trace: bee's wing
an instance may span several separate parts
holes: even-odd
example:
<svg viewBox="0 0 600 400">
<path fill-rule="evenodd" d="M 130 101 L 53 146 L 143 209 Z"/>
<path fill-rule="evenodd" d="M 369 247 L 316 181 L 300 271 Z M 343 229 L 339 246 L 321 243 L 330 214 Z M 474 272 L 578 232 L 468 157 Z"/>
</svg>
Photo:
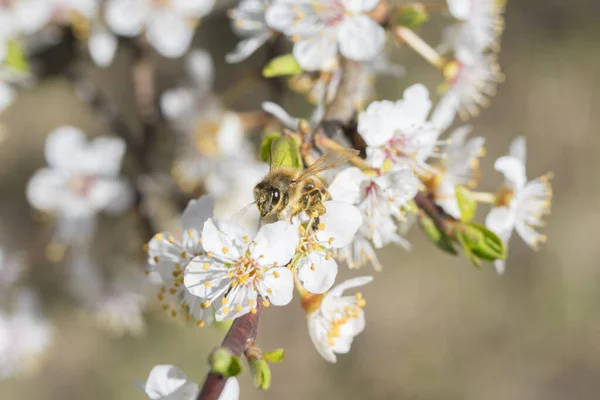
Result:
<svg viewBox="0 0 600 400">
<path fill-rule="evenodd" d="M 294 181 L 300 181 L 307 177 L 328 169 L 336 167 L 348 161 L 353 157 L 359 154 L 358 150 L 347 148 L 335 150 L 328 150 L 317 160 L 303 171 L 299 177 Z"/>
<path fill-rule="evenodd" d="M 278 158 L 274 160 L 273 157 L 273 151 L 274 143 L 275 141 L 271 142 L 269 157 L 269 172 L 270 172 L 279 167 L 282 165 L 287 155 L 283 152 L 278 153 L 279 157 Z"/>
</svg>

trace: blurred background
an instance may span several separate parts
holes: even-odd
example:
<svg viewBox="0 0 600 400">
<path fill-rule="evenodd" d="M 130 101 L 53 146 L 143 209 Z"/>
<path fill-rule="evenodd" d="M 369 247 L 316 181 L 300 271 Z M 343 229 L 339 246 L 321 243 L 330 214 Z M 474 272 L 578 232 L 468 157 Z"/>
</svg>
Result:
<svg viewBox="0 0 600 400">
<path fill-rule="evenodd" d="M 477 271 L 463 258 L 450 256 L 432 247 L 418 228 L 411 231 L 412 253 L 391 246 L 380 252 L 383 272 L 342 270 L 343 277 L 374 273 L 376 280 L 362 291 L 366 299 L 367 330 L 355 339 L 351 353 L 340 356 L 336 365 L 327 364 L 316 352 L 308 336 L 304 315 L 297 298 L 286 308 L 271 308 L 263 313 L 258 342 L 265 349 L 286 348 L 285 362 L 273 367 L 273 385 L 267 393 L 253 389 L 248 375 L 241 377 L 242 399 L 307 399 L 522 400 L 597 399 L 600 394 L 600 252 L 597 233 L 600 222 L 599 136 L 596 131 L 600 123 L 600 53 L 599 2 L 592 0 L 529 0 L 508 2 L 505 29 L 499 61 L 506 78 L 488 108 L 472 122 L 475 134 L 486 138 L 487 155 L 481 161 L 486 189 L 492 191 L 502 178 L 492 167 L 495 158 L 505 153 L 514 136 L 526 135 L 528 148 L 527 174 L 530 179 L 553 171 L 554 204 L 545 231 L 549 239 L 537 254 L 514 236 L 505 276 L 499 277 L 490 264 Z M 107 130 L 87 106 L 78 100 L 67 80 L 51 73 L 35 87 L 20 94 L 15 104 L 0 116 L 0 124 L 10 135 L 0 147 L 0 212 L 2 238 L 7 247 L 29 251 L 27 278 L 43 295 L 42 309 L 56 324 L 56 338 L 34 374 L 0 382 L 0 399 L 144 399 L 132 382 L 145 379 L 155 364 L 174 364 L 199 383 L 204 380 L 208 352 L 223 339 L 223 330 L 191 328 L 161 312 L 159 305 L 150 301 L 143 335 L 115 337 L 84 323 L 60 293 L 65 272 L 63 266 L 46 261 L 42 252 L 52 230 L 34 219 L 24 195 L 26 181 L 43 163 L 43 143 L 48 132 L 59 125 L 72 124 L 95 136 Z M 194 43 L 210 51 L 216 61 L 217 91 L 224 91 L 251 68 L 260 68 L 268 56 L 261 50 L 246 64 L 231 67 L 220 60 L 238 41 L 230 29 L 224 9 L 204 19 Z M 393 57 L 408 70 L 407 79 L 378 81 L 380 98 L 398 99 L 405 87 L 420 80 L 433 89 L 440 82 L 437 72 L 408 50 L 402 49 Z M 89 66 L 90 74 L 127 112 L 133 96 L 128 85 L 127 54 L 119 53 L 114 65 L 102 71 Z M 270 95 L 267 87 L 238 95 L 234 107 L 248 111 Z M 176 84 L 181 68 L 177 62 L 160 60 L 164 87 Z M 440 31 L 428 27 L 443 24 L 437 15 L 419 32 L 433 43 L 438 41 Z M 114 242 L 100 243 L 102 254 L 110 254 Z M 284 100 L 289 107 L 301 103 L 293 96 Z M 105 230 L 116 229 L 110 220 L 100 227 Z"/>
</svg>

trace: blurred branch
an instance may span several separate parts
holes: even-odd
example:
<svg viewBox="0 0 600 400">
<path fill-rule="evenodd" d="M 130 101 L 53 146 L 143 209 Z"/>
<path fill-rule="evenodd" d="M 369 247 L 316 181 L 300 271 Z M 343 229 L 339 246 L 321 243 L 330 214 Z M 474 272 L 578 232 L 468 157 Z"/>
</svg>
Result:
<svg viewBox="0 0 600 400">
<path fill-rule="evenodd" d="M 256 338 L 258 331 L 258 322 L 262 307 L 260 297 L 257 301 L 257 313 L 248 313 L 240 317 L 235 319 L 220 347 L 227 350 L 239 358 L 244 352 L 249 342 L 253 342 Z M 209 372 L 201 389 L 196 400 L 217 400 L 223 391 L 227 378 L 220 374 L 215 372 Z"/>
</svg>

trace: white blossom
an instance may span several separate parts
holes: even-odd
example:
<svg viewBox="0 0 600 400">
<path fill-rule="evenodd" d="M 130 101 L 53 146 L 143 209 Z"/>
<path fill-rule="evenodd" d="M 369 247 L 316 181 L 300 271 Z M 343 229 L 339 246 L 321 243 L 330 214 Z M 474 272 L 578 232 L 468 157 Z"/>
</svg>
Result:
<svg viewBox="0 0 600 400">
<path fill-rule="evenodd" d="M 146 382 L 139 385 L 141 390 L 145 392 L 150 399 L 155 400 L 195 400 L 198 394 L 199 390 L 198 384 L 191 380 L 179 369 L 171 365 L 156 365 L 151 371 Z M 239 399 L 239 383 L 235 377 L 231 377 L 227 381 L 223 390 L 218 399 L 221 400 L 235 400 Z"/>
<path fill-rule="evenodd" d="M 500 237 L 506 246 L 514 230 L 532 249 L 537 249 L 540 243 L 545 241 L 545 236 L 538 233 L 536 228 L 543 226 L 542 217 L 550 213 L 551 199 L 552 193 L 548 175 L 540 177 L 531 181 L 527 181 L 525 165 L 525 140 L 522 136 L 513 141 L 509 154 L 496 160 L 494 167 L 505 176 L 505 186 L 497 196 L 496 202 L 498 206 L 494 207 L 486 217 L 486 226 Z M 505 262 L 498 259 L 495 263 L 497 273 L 502 274 L 505 268 Z"/>
<path fill-rule="evenodd" d="M 466 125 L 456 129 L 450 134 L 446 145 L 444 149 L 444 157 L 441 159 L 442 163 L 436 166 L 436 172 L 431 179 L 434 185 L 436 203 L 440 205 L 445 211 L 456 219 L 460 219 L 461 215 L 456 201 L 455 190 L 456 185 L 464 185 L 472 188 L 477 182 L 478 176 L 479 157 L 483 154 L 485 139 L 481 137 L 476 137 L 466 140 L 467 135 L 472 131 L 472 126 Z"/>
<path fill-rule="evenodd" d="M 143 315 L 147 301 L 146 296 L 142 293 L 132 288 L 136 282 L 126 285 L 122 282 L 117 281 L 110 286 L 100 298 L 99 302 L 95 305 L 94 316 L 95 320 L 102 328 L 106 328 L 115 335 L 123 335 L 125 334 L 138 335 L 144 332 L 145 326 Z"/>
<path fill-rule="evenodd" d="M 455 59 L 448 62 L 444 68 L 444 73 L 446 80 L 444 87 L 445 92 L 434 112 L 431 120 L 439 129 L 446 129 L 454 120 L 457 112 L 463 121 L 478 114 L 481 107 L 486 107 L 489 103 L 489 98 L 496 94 L 496 85 L 504 79 L 494 55 L 471 54 L 467 51 L 461 50 L 456 52 Z"/>
<path fill-rule="evenodd" d="M 22 264 L 22 260 L 20 255 L 16 254 L 12 254 L 8 252 L 4 249 L 0 247 L 0 288 L 3 292 L 7 287 L 9 287 L 19 279 L 23 271 Z"/>
<path fill-rule="evenodd" d="M 383 168 L 389 164 L 393 169 L 397 166 L 408 165 L 418 170 L 430 168 L 425 162 L 434 152 L 438 138 L 441 132 L 436 126 L 427 120 L 431 107 L 428 90 L 422 84 L 416 84 L 404 90 L 403 99 L 393 102 L 385 100 L 371 103 L 364 112 L 359 115 L 358 122 L 358 131 L 367 144 L 367 162 L 375 168 Z"/>
<path fill-rule="evenodd" d="M 249 312 L 255 313 L 259 294 L 263 299 L 264 306 L 271 304 L 280 306 L 288 304 L 292 300 L 294 284 L 292 271 L 286 265 L 293 257 L 299 242 L 297 227 L 286 221 L 280 221 L 270 224 L 263 225 L 252 241 L 249 233 L 236 222 L 214 219 L 209 219 L 204 225 L 202 233 L 203 245 L 207 255 L 195 257 L 186 268 L 184 276 L 184 284 L 191 293 L 205 300 L 204 308 L 208 307 L 212 304 L 217 308 L 216 320 L 234 319 Z"/>
<path fill-rule="evenodd" d="M 374 252 L 365 242 L 364 238 L 370 239 L 376 248 L 380 248 L 390 243 L 395 243 L 404 247 L 409 247 L 408 243 L 398 232 L 399 222 L 404 219 L 402 209 L 417 193 L 417 179 L 408 167 L 401 168 L 375 176 L 369 176 L 358 168 L 350 167 L 340 172 L 329 186 L 329 191 L 333 200 L 345 202 L 356 205 L 363 215 L 363 222 L 354 241 L 350 243 L 349 248 L 339 253 L 351 264 L 360 265 L 366 261 L 371 262 L 374 266 L 378 266 Z"/>
<path fill-rule="evenodd" d="M 361 212 L 351 204 L 334 201 L 325 201 L 326 213 L 319 217 L 319 223 L 315 230 L 313 218 L 302 224 L 299 224 L 300 242 L 294 257 L 294 264 L 297 269 L 297 276 L 307 291 L 317 294 L 323 293 L 330 289 L 334 282 L 338 271 L 337 263 L 332 255 L 334 250 L 347 246 L 353 239 L 362 222 Z"/>
<path fill-rule="evenodd" d="M 349 352 L 353 339 L 365 329 L 365 318 L 363 308 L 366 304 L 360 292 L 352 296 L 343 296 L 343 292 L 349 289 L 365 285 L 374 279 L 370 276 L 364 276 L 348 280 L 336 286 L 322 298 L 317 308 L 308 311 L 308 326 L 310 338 L 320 355 L 326 360 L 333 363 L 337 361 L 336 354 L 344 354 Z"/>
<path fill-rule="evenodd" d="M 97 213 L 101 211 L 117 213 L 128 207 L 132 200 L 132 191 L 126 180 L 118 176 L 125 149 L 125 142 L 119 138 L 99 137 L 87 143 L 84 133 L 78 129 L 67 125 L 56 129 L 48 135 L 45 148 L 45 157 L 49 167 L 38 170 L 29 181 L 27 187 L 27 197 L 30 204 L 35 208 L 41 211 L 57 213 L 64 228 L 63 232 L 68 236 L 77 235 L 80 225 L 88 225 Z"/>
<path fill-rule="evenodd" d="M 382 51 L 385 41 L 385 30 L 375 21 L 365 14 L 373 10 L 378 4 L 380 0 L 273 0 L 272 4 L 266 11 L 266 21 L 271 28 L 280 31 L 295 40 L 293 53 L 298 62 L 307 71 L 322 70 L 330 70 L 335 68 L 338 49 L 342 56 L 358 61 L 368 61 L 373 59 Z"/>
<path fill-rule="evenodd" d="M 457 48 L 463 48 L 476 54 L 480 54 L 487 49 L 498 50 L 498 41 L 504 25 L 502 15 L 504 8 L 500 1 L 492 0 L 447 0 L 449 13 L 459 21 L 445 29 L 443 47 L 451 46 Z"/>
<path fill-rule="evenodd" d="M 241 0 L 237 7 L 230 12 L 230 18 L 232 19 L 234 31 L 240 36 L 246 38 L 239 42 L 234 50 L 226 55 L 226 61 L 230 63 L 237 63 L 243 61 L 253 53 L 267 41 L 272 36 L 272 32 L 267 25 L 265 19 L 265 12 L 271 0 Z"/>
<path fill-rule="evenodd" d="M 151 271 L 155 271 L 161 276 L 162 284 L 158 297 L 164 304 L 165 309 L 170 311 L 174 317 L 182 310 L 188 319 L 194 318 L 199 326 L 209 323 L 213 320 L 213 308 L 202 307 L 203 300 L 190 293 L 183 284 L 183 274 L 187 266 L 194 257 L 204 254 L 202 243 L 201 230 L 205 222 L 213 215 L 214 202 L 209 196 L 204 196 L 199 199 L 190 201 L 183 213 L 181 219 L 181 240 L 168 232 L 157 233 L 147 245 L 148 260 Z"/>
<path fill-rule="evenodd" d="M 129 37 L 136 36 L 144 32 L 149 43 L 163 56 L 173 58 L 182 56 L 188 49 L 192 40 L 198 20 L 210 12 L 216 0 L 180 0 L 166 1 L 144 0 L 107 0 L 105 16 L 107 24 L 116 34 Z"/>
<path fill-rule="evenodd" d="M 16 304 L 11 315 L 0 312 L 0 378 L 6 378 L 11 376 L 29 372 L 36 367 L 40 357 L 50 344 L 53 336 L 53 330 L 50 325 L 39 313 L 37 301 L 32 292 L 26 290 L 19 293 Z"/>
</svg>

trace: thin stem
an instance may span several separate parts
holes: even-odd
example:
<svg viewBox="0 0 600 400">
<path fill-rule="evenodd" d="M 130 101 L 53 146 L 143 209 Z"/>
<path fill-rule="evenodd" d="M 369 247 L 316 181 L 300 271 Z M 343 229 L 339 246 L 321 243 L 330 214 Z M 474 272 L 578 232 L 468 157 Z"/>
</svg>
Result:
<svg viewBox="0 0 600 400">
<path fill-rule="evenodd" d="M 435 204 L 433 200 L 424 193 L 420 192 L 415 196 L 414 200 L 420 210 L 426 213 L 434 222 L 437 228 L 452 238 L 454 235 L 456 220 L 444 212 L 442 208 Z"/>
<path fill-rule="evenodd" d="M 496 199 L 496 195 L 492 193 L 484 192 L 471 192 L 471 195 L 474 200 L 478 202 L 491 204 L 495 203 Z"/>
<path fill-rule="evenodd" d="M 342 150 L 346 148 L 333 140 L 327 137 L 322 134 L 316 134 L 314 138 L 315 143 L 327 149 L 334 150 Z M 350 159 L 350 162 L 361 169 L 365 171 L 372 171 L 375 169 L 366 164 L 366 163 L 363 159 L 358 156 L 355 156 Z"/>
<path fill-rule="evenodd" d="M 248 313 L 240 317 L 235 319 L 223 341 L 221 347 L 226 349 L 236 356 L 240 357 L 246 349 L 249 342 L 255 341 L 258 331 L 258 327 L 259 317 L 262 309 L 260 297 L 257 301 L 256 313 Z M 227 378 L 220 374 L 213 372 L 209 372 L 201 389 L 196 400 L 217 400 L 223 391 Z"/>
<path fill-rule="evenodd" d="M 395 32 L 396 36 L 409 46 L 440 71 L 443 71 L 443 68 L 447 60 L 438 54 L 436 50 L 434 49 L 410 29 L 405 27 L 396 27 Z"/>
</svg>

